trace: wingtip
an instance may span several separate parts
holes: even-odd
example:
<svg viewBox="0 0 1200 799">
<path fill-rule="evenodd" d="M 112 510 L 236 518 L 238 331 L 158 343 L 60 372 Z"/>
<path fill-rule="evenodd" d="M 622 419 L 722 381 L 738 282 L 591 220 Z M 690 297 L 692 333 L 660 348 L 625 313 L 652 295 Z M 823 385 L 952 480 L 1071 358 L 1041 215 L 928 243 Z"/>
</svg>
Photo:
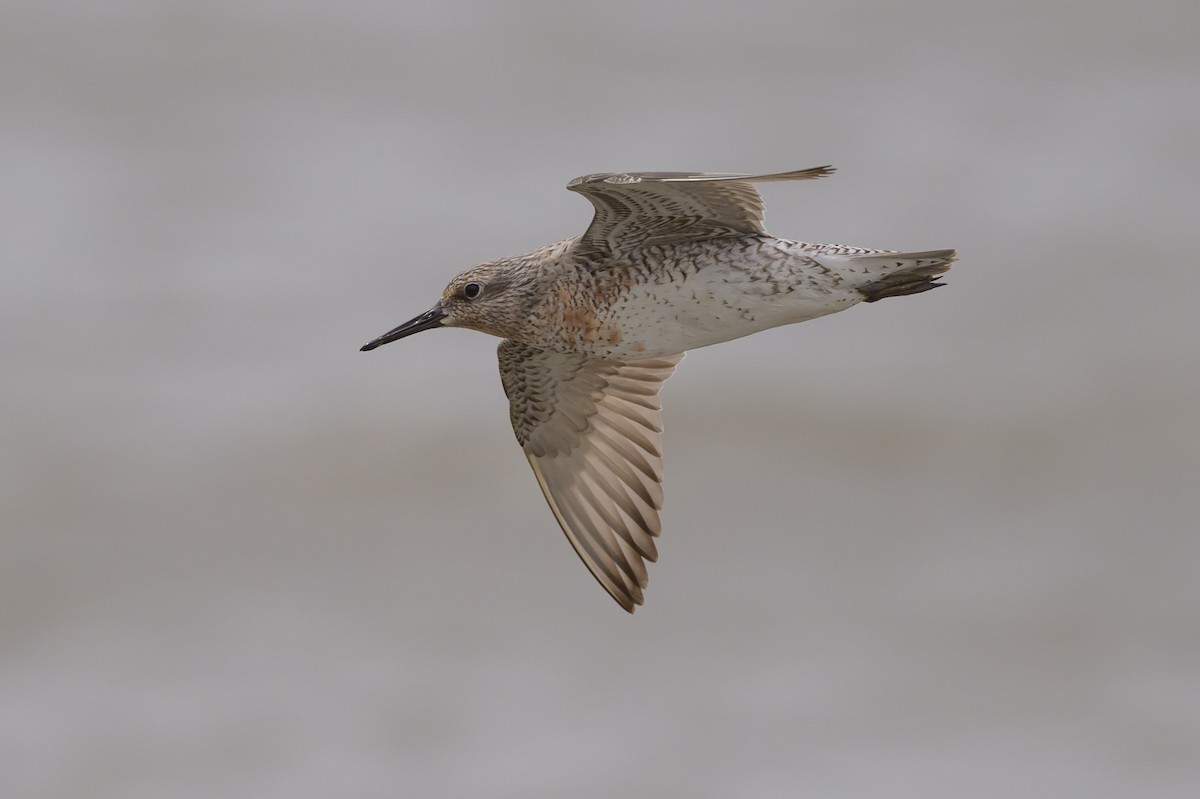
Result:
<svg viewBox="0 0 1200 799">
<path fill-rule="evenodd" d="M 626 590 L 614 590 L 614 587 L 607 585 L 604 581 L 600 581 L 601 585 L 612 599 L 624 610 L 631 615 L 644 603 L 644 596 L 640 590 L 633 592 Z"/>
<path fill-rule="evenodd" d="M 815 179 L 828 176 L 833 174 L 837 171 L 835 167 L 831 165 L 826 165 L 797 171 L 789 174 L 801 179 Z"/>
<path fill-rule="evenodd" d="M 777 182 L 797 180 L 810 180 L 825 177 L 835 173 L 837 168 L 830 165 L 816 167 L 779 173 L 739 176 L 743 179 L 752 182 Z"/>
</svg>

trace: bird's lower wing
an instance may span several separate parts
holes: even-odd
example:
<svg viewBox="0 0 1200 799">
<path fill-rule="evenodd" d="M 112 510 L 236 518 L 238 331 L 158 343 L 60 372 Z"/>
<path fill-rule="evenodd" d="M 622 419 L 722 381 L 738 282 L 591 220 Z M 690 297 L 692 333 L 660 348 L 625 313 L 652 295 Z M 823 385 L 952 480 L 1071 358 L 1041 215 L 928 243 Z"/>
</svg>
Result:
<svg viewBox="0 0 1200 799">
<path fill-rule="evenodd" d="M 589 358 L 542 350 L 513 341 L 503 341 L 499 348 L 500 373 L 509 402 L 512 425 L 550 506 L 569 541 L 595 578 L 629 612 L 642 603 L 647 577 L 645 562 L 658 559 L 654 539 L 660 532 L 659 511 L 663 503 L 660 388 L 684 356 L 628 361 Z"/>
</svg>

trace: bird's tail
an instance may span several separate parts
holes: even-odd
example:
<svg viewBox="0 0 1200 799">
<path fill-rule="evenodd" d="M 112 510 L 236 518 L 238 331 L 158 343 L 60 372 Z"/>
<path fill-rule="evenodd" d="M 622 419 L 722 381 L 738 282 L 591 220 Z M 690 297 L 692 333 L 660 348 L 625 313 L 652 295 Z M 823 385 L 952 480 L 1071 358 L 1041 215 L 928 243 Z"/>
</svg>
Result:
<svg viewBox="0 0 1200 799">
<path fill-rule="evenodd" d="M 951 249 L 933 251 L 877 253 L 852 257 L 853 266 L 866 272 L 867 280 L 856 288 L 865 296 L 865 302 L 874 302 L 885 298 L 920 293 L 944 285 L 933 279 L 948 271 L 956 257 L 956 251 Z"/>
</svg>

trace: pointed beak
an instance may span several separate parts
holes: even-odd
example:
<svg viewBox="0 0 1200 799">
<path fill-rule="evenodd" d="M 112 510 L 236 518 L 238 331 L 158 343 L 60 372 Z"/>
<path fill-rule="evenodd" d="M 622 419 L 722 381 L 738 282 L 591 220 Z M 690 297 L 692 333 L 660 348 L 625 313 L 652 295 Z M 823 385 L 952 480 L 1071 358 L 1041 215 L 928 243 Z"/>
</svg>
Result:
<svg viewBox="0 0 1200 799">
<path fill-rule="evenodd" d="M 447 316 L 439 303 L 431 309 L 425 313 L 397 327 L 363 346 L 360 351 L 369 351 L 383 345 L 422 331 L 444 326 L 441 321 Z"/>
</svg>

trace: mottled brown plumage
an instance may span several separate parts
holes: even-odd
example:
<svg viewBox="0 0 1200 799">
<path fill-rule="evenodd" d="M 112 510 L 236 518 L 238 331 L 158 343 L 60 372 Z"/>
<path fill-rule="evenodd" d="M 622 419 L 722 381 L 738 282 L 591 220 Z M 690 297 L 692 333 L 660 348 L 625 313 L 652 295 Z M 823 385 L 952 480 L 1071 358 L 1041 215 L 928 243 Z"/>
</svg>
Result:
<svg viewBox="0 0 1200 799">
<path fill-rule="evenodd" d="M 645 560 L 654 561 L 663 500 L 660 390 L 687 350 L 839 311 L 861 302 L 923 292 L 940 285 L 933 279 L 950 268 L 954 250 L 901 253 L 838 245 L 811 244 L 772 237 L 763 229 L 763 204 L 753 182 L 813 179 L 833 173 L 830 166 L 768 175 L 665 173 L 596 174 L 575 179 L 567 187 L 589 198 L 596 211 L 585 234 L 526 254 L 480 264 L 455 276 L 433 309 L 365 345 L 365 351 L 419 331 L 444 326 L 466 327 L 501 337 L 499 363 L 513 428 L 556 519 L 589 571 L 627 611 L 642 603 L 647 580 Z"/>
</svg>

